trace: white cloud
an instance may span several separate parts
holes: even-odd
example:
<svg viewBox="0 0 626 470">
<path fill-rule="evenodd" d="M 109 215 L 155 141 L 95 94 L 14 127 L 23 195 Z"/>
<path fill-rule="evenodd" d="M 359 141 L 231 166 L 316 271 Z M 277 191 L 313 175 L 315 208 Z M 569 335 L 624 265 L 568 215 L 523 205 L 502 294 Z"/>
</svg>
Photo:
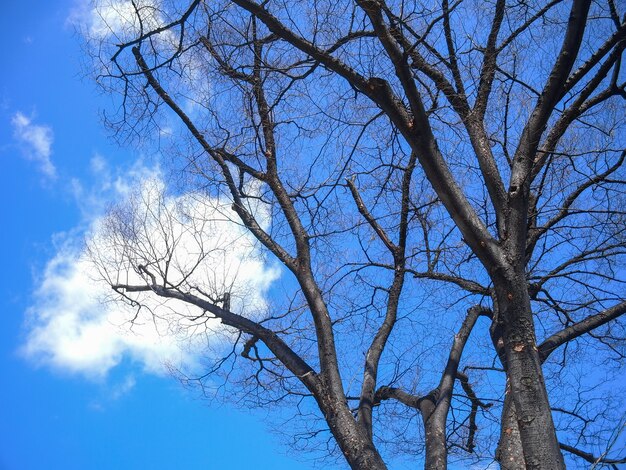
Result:
<svg viewBox="0 0 626 470">
<path fill-rule="evenodd" d="M 56 169 L 51 160 L 53 137 L 52 129 L 49 126 L 33 124 L 32 119 L 19 112 L 13 116 L 12 121 L 14 136 L 23 146 L 24 155 L 29 159 L 38 163 L 40 171 L 49 178 L 56 178 Z"/>
<path fill-rule="evenodd" d="M 123 173 L 110 167 L 106 159 L 101 155 L 96 153 L 90 160 L 89 165 L 91 175 L 95 182 L 91 187 L 85 188 L 82 182 L 76 178 L 71 179 L 69 187 L 75 201 L 88 224 L 94 220 L 94 214 L 102 214 L 108 206 L 117 201 L 128 196 L 134 187 L 137 187 L 140 181 L 145 181 L 159 177 L 159 170 L 158 166 L 150 168 L 145 165 L 143 160 L 138 160 L 133 166 L 124 169 Z"/>
<path fill-rule="evenodd" d="M 38 363 L 60 370 L 100 378 L 126 358 L 138 363 L 149 373 L 164 374 L 167 365 L 193 367 L 200 352 L 205 355 L 209 346 L 219 351 L 232 337 L 216 320 L 196 319 L 202 312 L 173 299 L 165 300 L 148 294 L 134 296 L 141 308 L 117 300 L 112 290 L 102 279 L 133 284 L 146 283 L 136 271 L 137 263 L 147 265 L 157 274 L 167 261 L 168 279 L 216 297 L 227 291 L 232 293 L 231 309 L 248 316 L 258 315 L 267 308 L 266 292 L 278 275 L 278 268 L 265 263 L 257 244 L 236 219 L 227 201 L 197 193 L 174 196 L 164 195 L 165 187 L 159 171 L 137 166 L 123 177 L 112 178 L 106 171 L 106 161 L 92 161 L 93 170 L 105 173 L 102 185 L 111 187 L 115 194 L 124 198 L 125 202 L 108 216 L 92 216 L 86 232 L 86 241 L 91 250 L 88 256 L 80 237 L 75 234 L 65 235 L 54 256 L 47 264 L 39 281 L 28 316 L 26 341 L 22 350 L 25 356 Z M 269 217 L 257 208 L 260 218 L 269 223 Z M 127 236 L 124 244 L 118 243 L 121 235 Z"/>
<path fill-rule="evenodd" d="M 142 26 L 146 29 L 152 29 L 163 25 L 158 4 L 152 1 L 147 0 L 133 2 L 126 0 L 105 0 L 98 3 L 97 7 L 92 10 L 90 29 L 91 35 L 101 39 L 111 34 L 120 39 L 124 38 L 128 35 L 134 36 L 138 34 Z M 143 21 L 141 25 L 139 21 L 139 15 Z"/>
<path fill-rule="evenodd" d="M 143 30 L 145 31 L 166 25 L 163 15 L 164 10 L 159 0 L 96 0 L 92 2 L 83 0 L 78 0 L 72 9 L 67 20 L 69 24 L 78 28 L 87 38 L 99 41 L 111 41 L 114 45 L 134 38 Z M 170 33 L 164 32 L 158 37 L 172 39 Z"/>
<path fill-rule="evenodd" d="M 136 378 L 132 375 L 128 375 L 124 380 L 124 381 L 114 386 L 110 392 L 109 397 L 110 400 L 114 401 L 119 399 L 130 392 L 134 388 L 136 384 Z"/>
<path fill-rule="evenodd" d="M 110 80 L 103 77 L 116 77 L 119 73 L 118 65 L 127 72 L 136 70 L 137 64 L 130 47 L 125 47 L 121 50 L 120 45 L 137 45 L 141 47 L 147 61 L 168 62 L 167 58 L 180 60 L 180 27 L 172 23 L 179 19 L 188 6 L 184 4 L 159 0 L 75 0 L 75 4 L 66 21 L 79 32 L 86 41 L 94 59 L 91 64 L 93 74 L 102 78 L 102 83 L 120 84 L 116 79 Z M 212 88 L 210 84 L 203 64 L 192 50 L 182 58 L 187 62 L 182 73 L 172 73 L 167 87 L 170 93 L 176 93 L 176 98 L 185 112 L 191 116 L 204 109 L 200 104 L 205 101 Z M 185 31 L 185 49 L 198 42 L 193 36 L 198 33 L 188 27 Z M 164 139 L 170 138 L 174 129 L 164 124 L 158 135 Z M 134 42 L 142 35 L 150 31 L 154 33 L 139 43 Z M 115 66 L 110 60 L 113 56 L 117 57 Z"/>
<path fill-rule="evenodd" d="M 119 400 L 131 392 L 137 383 L 136 377 L 132 374 L 129 374 L 120 382 L 110 385 L 106 384 L 103 388 L 103 392 L 100 397 L 94 399 L 88 404 L 89 408 L 96 411 L 103 412 L 113 403 Z"/>
</svg>

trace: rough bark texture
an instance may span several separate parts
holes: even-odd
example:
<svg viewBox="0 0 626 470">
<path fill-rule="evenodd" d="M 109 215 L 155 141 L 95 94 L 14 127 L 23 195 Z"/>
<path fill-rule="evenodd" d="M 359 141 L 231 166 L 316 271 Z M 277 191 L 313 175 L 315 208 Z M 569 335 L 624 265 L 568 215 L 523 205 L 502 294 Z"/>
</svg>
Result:
<svg viewBox="0 0 626 470">
<path fill-rule="evenodd" d="M 357 423 L 345 404 L 319 404 L 324 414 L 330 429 L 347 461 L 351 468 L 355 470 L 385 470 L 387 467 L 369 437 Z"/>
<path fill-rule="evenodd" d="M 445 428 L 442 429 L 440 425 L 433 418 L 432 423 L 429 419 L 425 419 L 425 440 L 426 452 L 424 468 L 428 470 L 443 470 L 447 469 L 447 442 Z"/>
<path fill-rule="evenodd" d="M 500 437 L 496 453 L 496 459 L 503 470 L 525 470 L 526 466 L 523 452 L 521 444 L 521 438 L 518 425 L 513 401 L 511 397 L 508 384 L 502 412 Z"/>
<path fill-rule="evenodd" d="M 498 306 L 498 312 L 503 323 L 503 336 L 507 367 L 507 376 L 510 386 L 510 394 L 515 405 L 520 435 L 523 445 L 525 462 L 528 469 L 550 468 L 555 470 L 565 468 L 563 458 L 558 444 L 536 342 L 533 320 L 525 278 L 520 276 L 516 282 L 507 283 L 504 287 L 496 286 Z"/>
<path fill-rule="evenodd" d="M 500 437 L 496 454 L 496 459 L 504 470 L 522 470 L 526 467 L 519 425 L 514 403 L 510 391 L 510 387 L 507 380 L 507 384 L 502 414 Z M 538 348 L 540 359 L 542 363 L 558 348 L 572 339 L 609 322 L 626 311 L 626 302 L 622 302 L 601 312 L 589 316 L 583 320 L 566 328 L 544 340 Z M 494 340 L 494 345 L 498 350 L 498 336 Z M 561 449 L 571 447 L 559 443 Z M 506 366 L 506 359 L 502 357 L 502 363 Z M 600 458 L 596 457 L 592 462 Z M 578 449 L 570 448 L 576 451 Z"/>
</svg>

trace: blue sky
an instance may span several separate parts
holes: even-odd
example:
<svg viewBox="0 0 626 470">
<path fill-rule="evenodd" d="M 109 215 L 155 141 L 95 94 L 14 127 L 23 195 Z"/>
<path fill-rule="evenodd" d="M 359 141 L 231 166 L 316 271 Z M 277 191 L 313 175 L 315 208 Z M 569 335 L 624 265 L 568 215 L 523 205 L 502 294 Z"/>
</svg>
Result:
<svg viewBox="0 0 626 470">
<path fill-rule="evenodd" d="M 102 354 L 86 335 L 71 339 L 59 337 L 42 316 L 63 308 L 72 311 L 74 291 L 68 290 L 71 269 L 77 242 L 99 212 L 119 191 L 130 168 L 137 178 L 155 166 L 155 159 L 115 145 L 104 131 L 98 113 L 111 103 L 82 72 L 80 43 L 67 19 L 77 6 L 76 1 L 25 1 L 3 1 L 0 36 L 3 45 L 2 72 L 0 79 L 0 194 L 2 281 L 0 285 L 0 367 L 3 379 L 0 389 L 0 469 L 14 470 L 45 469 L 206 468 L 312 469 L 314 464 L 286 456 L 288 451 L 268 429 L 261 414 L 202 401 L 152 364 L 159 356 L 129 340 L 103 344 L 114 349 Z M 41 335 L 34 344 L 34 332 L 39 325 Z M 50 285 L 55 294 L 51 299 L 47 290 Z M 79 321 L 71 315 L 64 320 Z"/>
</svg>

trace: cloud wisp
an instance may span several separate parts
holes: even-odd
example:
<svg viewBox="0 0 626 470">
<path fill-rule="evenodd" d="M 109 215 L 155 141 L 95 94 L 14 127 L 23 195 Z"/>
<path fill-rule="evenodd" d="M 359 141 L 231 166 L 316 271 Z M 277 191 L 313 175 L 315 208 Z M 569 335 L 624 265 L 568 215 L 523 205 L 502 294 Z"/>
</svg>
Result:
<svg viewBox="0 0 626 470">
<path fill-rule="evenodd" d="M 23 153 L 25 157 L 37 163 L 40 171 L 47 177 L 52 179 L 56 177 L 56 169 L 51 159 L 52 152 L 53 136 L 52 130 L 49 126 L 34 124 L 32 119 L 20 112 L 16 112 L 12 118 L 11 122 L 13 129 L 15 139 L 21 144 Z"/>
<path fill-rule="evenodd" d="M 166 22 L 162 14 L 163 9 L 160 0 L 99 0 L 88 2 L 80 0 L 76 2 L 67 19 L 67 23 L 78 29 L 87 39 L 109 42 L 113 44 L 119 44 L 133 38 L 143 30 L 154 29 L 164 26 Z M 175 37 L 165 30 L 163 33 L 158 35 L 160 41 L 167 37 L 167 42 L 175 41 Z"/>
<path fill-rule="evenodd" d="M 124 181 L 118 179 L 113 191 L 125 201 L 114 210 L 89 221 L 85 236 L 67 235 L 59 245 L 56 254 L 45 266 L 28 313 L 27 336 L 22 353 L 31 360 L 54 369 L 100 379 L 125 359 L 132 360 L 148 373 L 163 374 L 171 367 L 194 368 L 199 357 L 210 351 L 218 353 L 233 337 L 218 321 L 197 318 L 202 312 L 177 300 L 158 298 L 145 292 L 123 303 L 110 287 L 110 283 L 146 284 L 137 265 L 149 263 L 155 273 L 167 270 L 168 280 L 216 298 L 228 290 L 232 296 L 231 310 L 249 316 L 258 316 L 268 308 L 267 291 L 279 274 L 278 268 L 266 262 L 257 243 L 242 226 L 226 201 L 204 194 L 167 195 L 162 176 L 158 170 L 135 168 Z"/>
</svg>

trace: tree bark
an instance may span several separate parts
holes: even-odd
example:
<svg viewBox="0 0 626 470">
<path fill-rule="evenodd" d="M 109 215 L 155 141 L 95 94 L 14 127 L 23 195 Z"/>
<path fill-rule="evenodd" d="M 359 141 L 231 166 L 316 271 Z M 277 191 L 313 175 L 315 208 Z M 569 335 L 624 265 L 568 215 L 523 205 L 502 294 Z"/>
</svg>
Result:
<svg viewBox="0 0 626 470">
<path fill-rule="evenodd" d="M 433 402 L 428 402 L 432 409 L 430 414 L 424 414 L 430 406 L 421 406 L 424 419 L 426 457 L 424 470 L 447 470 L 447 445 L 445 423 L 445 418 L 442 426 L 441 420 L 437 418 L 436 409 Z"/>
<path fill-rule="evenodd" d="M 337 403 L 327 394 L 323 394 L 327 396 L 315 396 L 320 408 L 323 412 L 330 429 L 351 469 L 356 470 L 386 470 L 387 467 L 382 458 L 376 449 L 372 441 L 362 427 L 357 422 L 345 403 Z"/>
<path fill-rule="evenodd" d="M 424 421 L 426 453 L 425 470 L 447 470 L 447 446 L 446 423 L 452 399 L 453 388 L 456 380 L 461 357 L 466 344 L 479 316 L 485 313 L 486 309 L 478 304 L 467 311 L 467 315 L 454 339 L 446 366 L 439 386 L 419 402 L 419 407 Z"/>
<path fill-rule="evenodd" d="M 445 430 L 437 426 L 429 426 L 427 422 L 426 427 L 426 437 L 425 435 L 426 453 L 425 470 L 447 470 L 447 452 L 446 435 Z"/>
<path fill-rule="evenodd" d="M 507 374 L 510 387 L 510 394 L 514 403 L 522 446 L 527 469 L 564 469 L 564 463 L 556 435 L 534 332 L 534 325 L 525 277 L 523 272 L 510 277 L 509 281 L 496 286 L 496 293 L 499 317 L 496 321 L 502 322 Z"/>
<path fill-rule="evenodd" d="M 506 392 L 504 402 L 502 413 L 501 424 L 500 438 L 496 452 L 496 459 L 499 463 L 502 470 L 525 470 L 526 466 L 523 452 L 521 444 L 521 439 L 515 411 L 515 407 L 510 392 L 510 388 L 507 380 Z"/>
<path fill-rule="evenodd" d="M 500 439 L 496 453 L 496 459 L 504 470 L 525 470 L 525 464 L 515 407 L 510 392 L 509 384 L 507 379 L 507 384 L 502 414 Z M 554 350 L 571 340 L 609 322 L 622 315 L 626 312 L 626 301 L 615 305 L 585 319 L 551 335 L 538 346 L 541 363 L 545 361 Z M 497 336 L 494 340 L 494 346 L 498 349 L 498 339 Z M 506 359 L 502 358 L 503 366 L 505 366 Z M 558 445 L 563 449 L 563 444 Z"/>
</svg>

